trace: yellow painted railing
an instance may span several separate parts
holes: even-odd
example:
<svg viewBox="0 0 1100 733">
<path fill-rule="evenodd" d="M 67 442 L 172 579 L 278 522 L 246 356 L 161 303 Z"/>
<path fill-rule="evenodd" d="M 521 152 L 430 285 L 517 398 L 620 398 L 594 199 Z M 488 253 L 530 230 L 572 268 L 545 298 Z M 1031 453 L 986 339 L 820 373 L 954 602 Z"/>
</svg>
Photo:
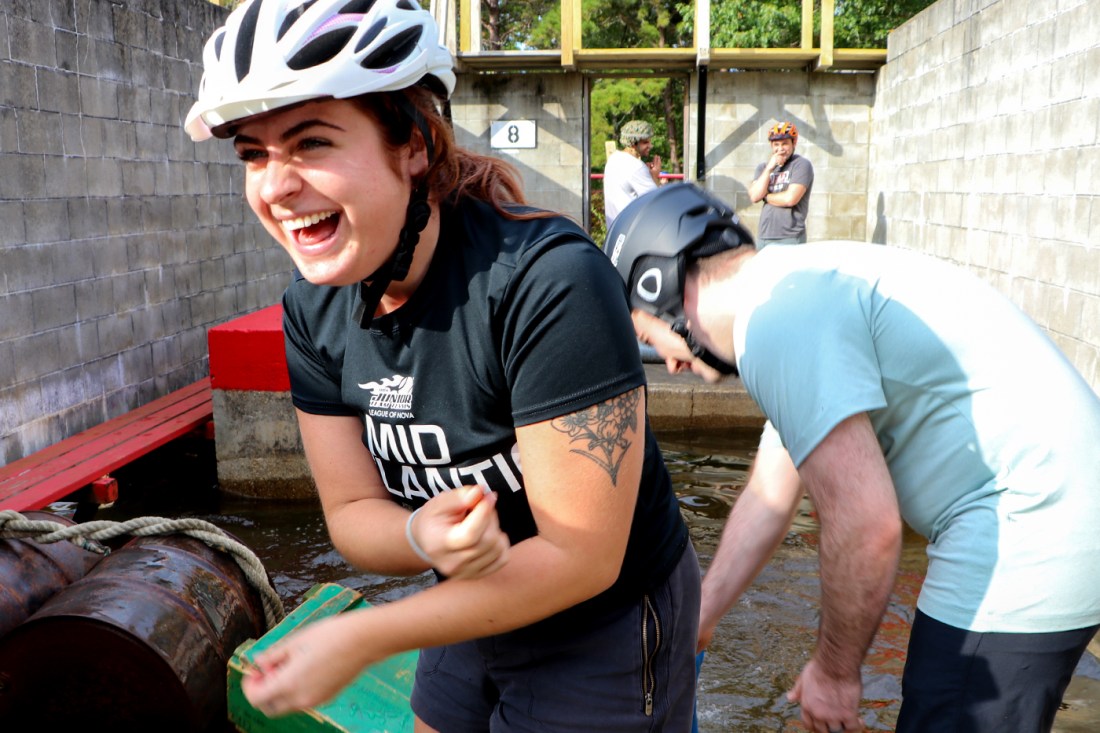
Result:
<svg viewBox="0 0 1100 733">
<path fill-rule="evenodd" d="M 886 62 L 886 49 L 837 49 L 833 43 L 834 0 L 821 0 L 821 21 L 820 45 L 815 47 L 813 28 L 814 0 L 802 0 L 800 47 L 796 48 L 711 48 L 710 43 L 710 0 L 695 0 L 694 46 L 682 48 L 636 48 L 626 49 L 584 48 L 582 41 L 581 0 L 560 0 L 561 24 L 561 48 L 556 50 L 520 51 L 488 51 L 481 48 L 481 0 L 432 0 L 432 11 L 445 27 L 444 22 L 453 24 L 455 4 L 459 4 L 459 25 L 457 48 L 451 46 L 461 63 L 471 68 L 526 70 L 540 68 L 599 70 L 638 68 L 659 69 L 688 69 L 703 65 L 713 69 L 730 68 L 809 68 L 822 71 L 831 70 L 876 69 Z"/>
</svg>

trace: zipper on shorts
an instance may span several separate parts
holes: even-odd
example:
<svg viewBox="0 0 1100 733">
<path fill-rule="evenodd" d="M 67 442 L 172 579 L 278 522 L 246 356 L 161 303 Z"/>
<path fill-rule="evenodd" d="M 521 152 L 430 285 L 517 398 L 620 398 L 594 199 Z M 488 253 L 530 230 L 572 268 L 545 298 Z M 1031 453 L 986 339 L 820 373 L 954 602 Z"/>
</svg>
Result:
<svg viewBox="0 0 1100 733">
<path fill-rule="evenodd" d="M 656 683 L 653 669 L 654 661 L 661 644 L 661 625 L 655 608 L 648 594 L 645 594 L 643 601 L 642 631 L 643 675 L 643 691 L 645 715 L 652 716 Z M 653 650 L 649 649 L 649 621 L 652 617 L 654 631 L 653 638 Z"/>
</svg>

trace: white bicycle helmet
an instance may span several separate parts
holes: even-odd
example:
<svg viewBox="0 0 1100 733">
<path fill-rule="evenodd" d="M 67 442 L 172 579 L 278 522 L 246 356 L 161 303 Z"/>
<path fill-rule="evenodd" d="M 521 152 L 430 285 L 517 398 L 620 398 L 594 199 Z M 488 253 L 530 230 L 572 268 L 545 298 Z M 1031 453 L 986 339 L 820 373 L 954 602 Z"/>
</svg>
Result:
<svg viewBox="0 0 1100 733">
<path fill-rule="evenodd" d="M 185 130 L 195 142 L 227 134 L 219 128 L 232 122 L 311 99 L 328 97 L 347 98 L 367 93 L 399 90 L 422 82 L 445 99 L 454 91 L 455 77 L 451 53 L 439 43 L 439 30 L 432 16 L 413 0 L 248 0 L 229 15 L 225 25 L 214 32 L 203 50 L 204 71 L 197 100 L 186 117 Z"/>
</svg>

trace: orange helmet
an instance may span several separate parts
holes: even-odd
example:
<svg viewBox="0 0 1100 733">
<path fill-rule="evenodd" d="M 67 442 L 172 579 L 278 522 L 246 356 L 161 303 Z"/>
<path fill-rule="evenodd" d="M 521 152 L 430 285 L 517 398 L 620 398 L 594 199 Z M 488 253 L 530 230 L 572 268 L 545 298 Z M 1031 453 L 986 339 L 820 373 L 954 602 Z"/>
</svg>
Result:
<svg viewBox="0 0 1100 733">
<path fill-rule="evenodd" d="M 781 122 L 776 124 L 769 129 L 768 136 L 769 141 L 786 139 L 790 139 L 797 142 L 798 136 L 798 132 L 796 126 L 790 122 Z"/>
</svg>

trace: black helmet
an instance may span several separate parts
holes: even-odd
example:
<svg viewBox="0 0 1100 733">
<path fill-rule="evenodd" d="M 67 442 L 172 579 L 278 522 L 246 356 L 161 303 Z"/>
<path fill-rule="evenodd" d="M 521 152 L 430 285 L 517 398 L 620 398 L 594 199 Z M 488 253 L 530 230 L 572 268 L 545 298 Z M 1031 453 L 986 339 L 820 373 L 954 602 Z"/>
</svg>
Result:
<svg viewBox="0 0 1100 733">
<path fill-rule="evenodd" d="M 741 223 L 731 207 L 693 184 L 681 183 L 663 186 L 632 201 L 615 220 L 608 232 L 604 248 L 627 285 L 631 307 L 650 313 L 669 323 L 674 331 L 684 337 L 694 354 L 723 373 L 736 373 L 733 366 L 717 358 L 695 342 L 687 328 L 683 310 L 683 286 L 688 262 L 745 245 L 753 245 L 752 235 Z"/>
</svg>

